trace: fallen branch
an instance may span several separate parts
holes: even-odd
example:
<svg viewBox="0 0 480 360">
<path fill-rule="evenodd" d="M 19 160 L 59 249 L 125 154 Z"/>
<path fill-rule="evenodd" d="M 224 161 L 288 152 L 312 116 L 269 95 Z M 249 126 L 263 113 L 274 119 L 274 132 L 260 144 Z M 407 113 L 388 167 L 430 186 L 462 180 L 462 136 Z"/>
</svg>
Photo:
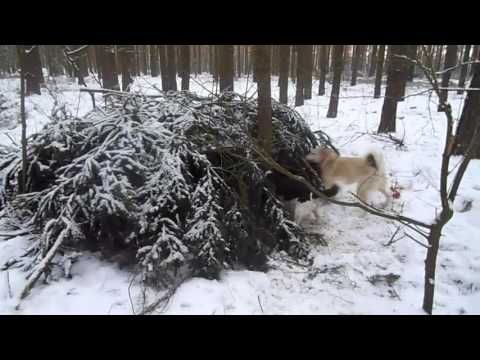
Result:
<svg viewBox="0 0 480 360">
<path fill-rule="evenodd" d="M 21 293 L 18 305 L 16 306 L 16 310 L 18 310 L 20 305 L 20 301 L 27 297 L 31 290 L 34 286 L 37 281 L 44 272 L 55 255 L 58 249 L 62 244 L 67 236 L 67 235 L 70 230 L 70 226 L 67 226 L 60 234 L 53 245 L 40 263 L 36 267 L 36 268 L 29 278 Z"/>
</svg>

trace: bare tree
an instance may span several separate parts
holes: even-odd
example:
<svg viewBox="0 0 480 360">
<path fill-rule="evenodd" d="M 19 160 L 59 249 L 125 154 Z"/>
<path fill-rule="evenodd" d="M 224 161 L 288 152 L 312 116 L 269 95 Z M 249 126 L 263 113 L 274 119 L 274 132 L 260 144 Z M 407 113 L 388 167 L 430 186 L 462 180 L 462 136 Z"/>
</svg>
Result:
<svg viewBox="0 0 480 360">
<path fill-rule="evenodd" d="M 357 84 L 358 68 L 359 68 L 360 56 L 361 45 L 354 45 L 354 48 L 352 56 L 351 71 L 351 86 L 355 86 Z"/>
<path fill-rule="evenodd" d="M 434 63 L 434 70 L 437 71 L 440 69 L 443 58 L 443 54 L 444 46 L 442 45 L 438 45 L 436 48 L 436 53 Z"/>
<path fill-rule="evenodd" d="M 271 154 L 272 148 L 272 115 L 271 92 L 271 58 L 270 54 L 271 50 L 271 45 L 256 45 L 254 49 L 254 53 L 257 70 L 258 96 L 258 116 L 257 120 L 258 128 L 258 136 L 259 144 L 265 153 Z"/>
<path fill-rule="evenodd" d="M 377 60 L 376 72 L 375 87 L 374 94 L 374 98 L 380 98 L 381 94 L 381 89 L 383 73 L 385 57 L 385 50 L 386 46 L 384 45 L 380 45 L 378 49 Z"/>
<path fill-rule="evenodd" d="M 304 85 L 304 100 L 308 100 L 312 98 L 313 75 L 313 45 L 305 45 L 304 52 L 304 56 L 303 58 L 304 62 L 303 66 L 304 70 L 304 77 L 303 81 Z"/>
<path fill-rule="evenodd" d="M 370 57 L 370 65 L 368 75 L 369 77 L 373 77 L 375 75 L 376 71 L 377 61 L 377 57 L 378 45 L 373 45 Z"/>
<path fill-rule="evenodd" d="M 305 62 L 306 64 L 305 57 L 307 56 L 306 52 L 308 51 L 308 45 L 296 45 L 297 59 L 297 76 L 296 89 L 295 106 L 300 106 L 304 105 L 305 93 L 305 83 L 306 73 Z"/>
<path fill-rule="evenodd" d="M 180 76 L 182 80 L 181 87 L 182 90 L 184 90 L 188 91 L 190 86 L 190 66 L 191 62 L 190 51 L 190 45 L 181 45 L 180 48 Z"/>
<path fill-rule="evenodd" d="M 135 50 L 133 45 L 118 45 L 118 49 L 119 59 L 122 76 L 122 91 L 129 91 L 130 86 L 133 82 L 132 74 L 133 70 L 134 58 L 134 50 Z"/>
<path fill-rule="evenodd" d="M 410 62 L 409 67 L 407 80 L 411 82 L 412 81 L 413 81 L 415 74 L 415 62 Z M 417 56 L 417 45 L 409 45 L 408 52 L 408 56 L 412 59 L 416 60 Z"/>
<path fill-rule="evenodd" d="M 289 75 L 290 49 L 290 45 L 280 45 L 279 55 L 280 57 L 279 72 L 280 70 L 279 78 L 280 94 L 279 99 L 280 103 L 284 104 L 288 104 L 288 85 Z"/>
<path fill-rule="evenodd" d="M 158 52 L 158 45 L 151 45 L 149 46 L 150 62 L 150 66 L 151 76 L 154 77 L 158 77 L 159 73 L 159 68 L 158 59 L 159 61 Z"/>
<path fill-rule="evenodd" d="M 73 72 L 73 74 L 78 80 L 78 84 L 82 86 L 87 86 L 84 79 L 88 74 L 86 67 L 86 63 L 85 59 L 87 54 L 88 45 L 66 45 L 64 50 L 64 54 L 66 59 Z"/>
<path fill-rule="evenodd" d="M 452 152 L 456 155 L 466 155 L 467 150 L 476 134 L 475 132 L 480 125 L 480 91 L 469 91 L 466 98 L 462 114 L 457 128 L 454 147 Z M 473 77 L 471 81 L 470 88 L 476 89 L 480 89 L 480 64 L 473 64 Z M 475 158 L 480 158 L 480 143 L 478 143 L 476 147 L 473 148 L 470 155 Z"/>
<path fill-rule="evenodd" d="M 457 59 L 457 55 L 458 45 L 448 45 L 445 57 L 444 67 L 442 76 L 441 87 L 443 88 L 440 93 L 441 94 L 438 109 L 439 112 L 444 111 L 444 105 L 448 98 L 448 91 L 444 88 L 448 88 L 450 82 L 451 74 L 452 72 L 448 70 L 456 65 Z"/>
<path fill-rule="evenodd" d="M 333 68 L 333 81 L 331 94 L 327 118 L 336 118 L 337 116 L 338 107 L 340 91 L 342 74 L 344 65 L 343 53 L 344 53 L 344 45 L 333 45 L 333 56 L 332 60 Z"/>
<path fill-rule="evenodd" d="M 114 47 L 111 45 L 96 45 L 96 49 L 97 61 L 100 60 L 101 64 L 100 66 L 101 70 L 102 76 L 103 89 L 120 90 L 116 68 L 115 55 Z"/>
<path fill-rule="evenodd" d="M 471 59 L 474 60 L 480 60 L 480 46 L 478 45 L 474 45 L 473 48 Z M 470 72 L 470 76 L 473 76 L 473 72 L 474 70 L 472 65 Z"/>
<path fill-rule="evenodd" d="M 459 80 L 459 88 L 461 88 L 465 87 L 465 84 L 468 71 L 468 65 L 462 65 Z M 463 63 L 467 63 L 470 59 L 470 55 L 471 45 L 466 45 L 464 49 L 463 58 Z M 463 94 L 464 91 L 460 89 L 456 92 L 459 94 Z M 472 76 L 473 74 L 473 68 L 472 70 Z"/>
<path fill-rule="evenodd" d="M 448 179 L 450 172 L 450 162 L 453 151 L 455 139 L 453 132 L 454 118 L 451 105 L 447 103 L 448 99 L 442 100 L 442 92 L 435 75 L 431 70 L 423 67 L 425 73 L 440 101 L 444 101 L 442 105 L 447 121 L 444 150 L 443 149 L 440 182 L 440 188 L 441 210 L 437 215 L 435 220 L 430 227 L 429 234 L 422 235 L 428 240 L 427 254 L 425 262 L 425 275 L 423 308 L 427 313 L 432 314 L 434 298 L 436 264 L 439 248 L 440 240 L 444 226 L 450 221 L 453 216 L 453 210 L 451 207 L 455 200 L 463 177 L 474 154 L 478 150 L 480 141 L 480 123 L 478 120 L 478 95 L 470 93 L 478 93 L 475 91 L 469 92 L 469 101 L 465 103 L 465 106 L 462 117 L 471 119 L 471 115 L 475 116 L 471 111 L 475 108 L 477 118 L 476 125 L 472 132 L 472 137 L 468 146 L 465 151 L 465 155 L 457 167 L 450 186 L 448 184 Z M 478 64 L 474 72 L 475 81 L 472 80 L 472 87 L 480 85 L 480 68 Z"/>
<path fill-rule="evenodd" d="M 25 74 L 25 70 L 27 67 L 27 61 L 26 63 L 27 55 L 25 53 L 29 48 L 26 49 L 25 46 L 17 45 L 17 49 L 20 67 L 20 110 L 22 129 L 21 141 L 22 157 L 22 175 L 20 180 L 19 189 L 19 193 L 26 193 L 26 179 L 28 166 L 27 159 L 27 152 L 26 119 L 25 102 L 26 92 L 25 83 L 26 79 Z"/>
<path fill-rule="evenodd" d="M 408 48 L 407 50 L 408 45 L 390 45 L 391 51 L 391 57 L 388 71 L 387 86 L 384 102 L 382 110 L 381 120 L 378 131 L 379 133 L 396 132 L 396 126 L 397 104 L 402 95 L 403 88 L 405 84 L 409 66 L 409 64 L 403 56 L 407 56 Z"/>
<path fill-rule="evenodd" d="M 220 69 L 219 78 L 220 76 L 220 92 L 230 91 L 234 91 L 234 49 L 233 45 L 219 45 Z"/>
<path fill-rule="evenodd" d="M 163 91 L 167 91 L 169 87 L 168 70 L 168 68 L 167 63 L 168 65 L 166 49 L 165 45 L 158 45 L 159 54 L 162 84 L 162 89 Z"/>
<path fill-rule="evenodd" d="M 166 45 L 167 75 L 168 82 L 167 85 L 167 90 L 177 91 L 178 90 L 177 83 L 177 75 L 176 56 L 175 45 Z"/>
<path fill-rule="evenodd" d="M 319 90 L 319 96 L 321 96 L 325 95 L 325 87 L 326 77 L 328 72 L 329 52 L 329 46 L 327 45 L 321 45 L 320 48 L 320 69 Z"/>
<path fill-rule="evenodd" d="M 43 81 L 43 77 L 40 77 L 38 69 L 41 68 L 41 63 L 38 45 L 17 45 L 17 53 L 18 57 L 23 73 L 26 83 L 25 96 L 36 94 L 41 95 L 41 84 Z"/>
</svg>

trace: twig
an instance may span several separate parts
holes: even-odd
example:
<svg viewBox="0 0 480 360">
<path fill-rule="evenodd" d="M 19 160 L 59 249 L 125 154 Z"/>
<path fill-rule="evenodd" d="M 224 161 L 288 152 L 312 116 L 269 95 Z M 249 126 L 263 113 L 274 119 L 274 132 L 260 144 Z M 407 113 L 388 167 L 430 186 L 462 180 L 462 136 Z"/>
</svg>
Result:
<svg viewBox="0 0 480 360">
<path fill-rule="evenodd" d="M 264 313 L 264 312 L 261 302 L 259 294 L 258 296 L 257 299 L 258 297 L 258 302 L 260 306 L 260 308 L 262 312 L 263 315 Z"/>
<path fill-rule="evenodd" d="M 182 280 L 177 283 L 174 287 L 167 290 L 166 294 L 165 294 L 151 304 L 146 307 L 139 315 L 146 315 L 151 313 L 154 311 L 162 304 L 164 305 L 161 311 L 162 312 L 164 311 L 165 307 L 181 285 L 185 282 L 187 278 L 183 278 Z"/>
<path fill-rule="evenodd" d="M 401 227 L 399 225 L 396 230 L 390 239 L 387 243 L 382 246 L 385 246 L 386 247 L 391 245 L 396 242 L 400 240 L 400 239 L 396 241 L 394 241 L 395 238 L 399 231 L 400 231 Z"/>
<path fill-rule="evenodd" d="M 10 284 L 9 271 L 6 271 L 6 275 L 7 289 L 9 298 L 12 299 L 13 297 L 11 286 Z"/>
<path fill-rule="evenodd" d="M 404 232 L 405 237 L 409 238 L 418 244 L 425 248 L 429 249 L 431 246 L 432 245 L 428 245 L 423 243 L 419 241 L 409 234 L 405 232 L 405 234 Z"/>
</svg>

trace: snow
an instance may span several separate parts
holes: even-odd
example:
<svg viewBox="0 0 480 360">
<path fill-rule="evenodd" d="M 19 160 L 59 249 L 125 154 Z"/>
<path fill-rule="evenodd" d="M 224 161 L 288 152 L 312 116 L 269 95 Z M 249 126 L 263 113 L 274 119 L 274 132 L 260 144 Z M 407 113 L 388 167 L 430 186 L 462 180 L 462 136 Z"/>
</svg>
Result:
<svg viewBox="0 0 480 360">
<path fill-rule="evenodd" d="M 298 218 L 310 231 L 322 234 L 329 246 L 324 248 L 312 238 L 314 262 L 312 269 L 290 262 L 280 253 L 271 262 L 272 269 L 265 274 L 241 270 L 224 272 L 219 280 L 191 279 L 179 287 L 164 309 L 165 314 L 376 314 L 424 314 L 421 308 L 424 283 L 424 263 L 426 250 L 407 237 L 391 239 L 398 225 L 388 220 L 377 218 L 358 209 L 309 202 L 298 206 Z M 400 190 L 400 198 L 392 200 L 389 206 L 407 216 L 429 223 L 435 219 L 440 207 L 438 188 L 439 184 L 441 153 L 444 144 L 445 124 L 444 114 L 438 113 L 435 97 L 427 94 L 408 97 L 399 106 L 396 138 L 403 139 L 406 147 L 400 148 L 383 137 L 373 136 L 379 123 L 383 99 L 373 99 L 373 83 L 360 80 L 359 85 L 352 87 L 345 82 L 342 87 L 337 119 L 326 119 L 329 98 L 315 96 L 297 109 L 315 131 L 320 129 L 329 134 L 342 154 L 355 156 L 365 154 L 372 146 L 384 152 L 386 170 L 391 184 Z M 26 282 L 26 274 L 14 269 L 0 273 L 0 314 L 132 314 L 132 306 L 138 313 L 142 295 L 134 274 L 102 260 L 95 254 L 86 253 L 71 267 L 72 279 L 60 277 L 47 285 L 39 284 L 15 312 L 15 301 Z M 480 212 L 480 161 L 476 160 L 469 165 L 454 205 L 455 215 L 445 229 L 441 240 L 435 283 L 434 314 L 480 314 L 480 239 L 478 235 Z M 92 107 L 90 96 L 79 92 L 76 84 L 64 77 L 48 84 L 54 96 L 44 89 L 42 95 L 29 97 L 26 104 L 28 115 L 28 134 L 37 133 L 49 119 L 55 100 L 80 117 Z M 0 240 L 0 265 L 28 248 L 28 240 L 22 236 L 6 241 Z M 14 79 L 1 79 L 0 90 L 10 104 L 18 105 L 18 81 Z M 201 75 L 191 80 L 191 88 L 203 96 L 215 90 L 210 76 Z M 19 144 L 21 129 L 10 124 L 0 128 L 0 144 L 12 146 L 11 138 Z M 160 88 L 160 78 L 140 77 L 133 86 L 133 91 L 155 94 L 152 84 Z M 242 78 L 235 82 L 235 91 L 251 96 L 256 93 L 251 79 Z M 454 114 L 459 118 L 465 96 L 449 92 Z M 417 80 L 407 88 L 407 95 L 426 89 L 427 83 Z M 279 92 L 276 77 L 272 81 L 272 95 L 278 99 Z M 295 86 L 291 82 L 289 92 L 291 106 L 294 102 Z M 346 187 L 338 197 L 343 200 L 352 198 Z M 371 281 L 378 278 L 387 279 L 392 274 L 400 277 L 394 281 Z M 86 82 L 91 89 L 99 86 L 90 77 Z M 456 167 L 461 158 L 453 158 L 451 169 Z M 151 300 L 161 295 L 150 292 L 146 296 Z M 314 94 L 319 84 L 314 81 Z M 101 104 L 101 97 L 97 96 L 97 104 Z M 327 95 L 331 91 L 327 83 Z"/>
</svg>

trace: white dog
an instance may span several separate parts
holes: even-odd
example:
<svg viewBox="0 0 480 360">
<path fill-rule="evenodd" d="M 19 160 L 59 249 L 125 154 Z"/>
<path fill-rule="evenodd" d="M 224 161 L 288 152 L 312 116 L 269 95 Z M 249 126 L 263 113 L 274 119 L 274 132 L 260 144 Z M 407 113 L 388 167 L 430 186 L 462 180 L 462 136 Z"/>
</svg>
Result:
<svg viewBox="0 0 480 360">
<path fill-rule="evenodd" d="M 369 196 L 373 191 L 378 191 L 385 195 L 386 199 L 384 206 L 389 202 L 390 198 L 386 190 L 387 184 L 387 179 L 385 173 L 383 154 L 372 151 L 363 157 L 344 157 L 337 155 L 334 151 L 327 148 L 320 147 L 313 150 L 305 159 L 316 168 L 325 185 L 327 190 L 341 182 L 347 184 L 357 184 L 357 195 L 363 202 L 367 202 Z"/>
</svg>

